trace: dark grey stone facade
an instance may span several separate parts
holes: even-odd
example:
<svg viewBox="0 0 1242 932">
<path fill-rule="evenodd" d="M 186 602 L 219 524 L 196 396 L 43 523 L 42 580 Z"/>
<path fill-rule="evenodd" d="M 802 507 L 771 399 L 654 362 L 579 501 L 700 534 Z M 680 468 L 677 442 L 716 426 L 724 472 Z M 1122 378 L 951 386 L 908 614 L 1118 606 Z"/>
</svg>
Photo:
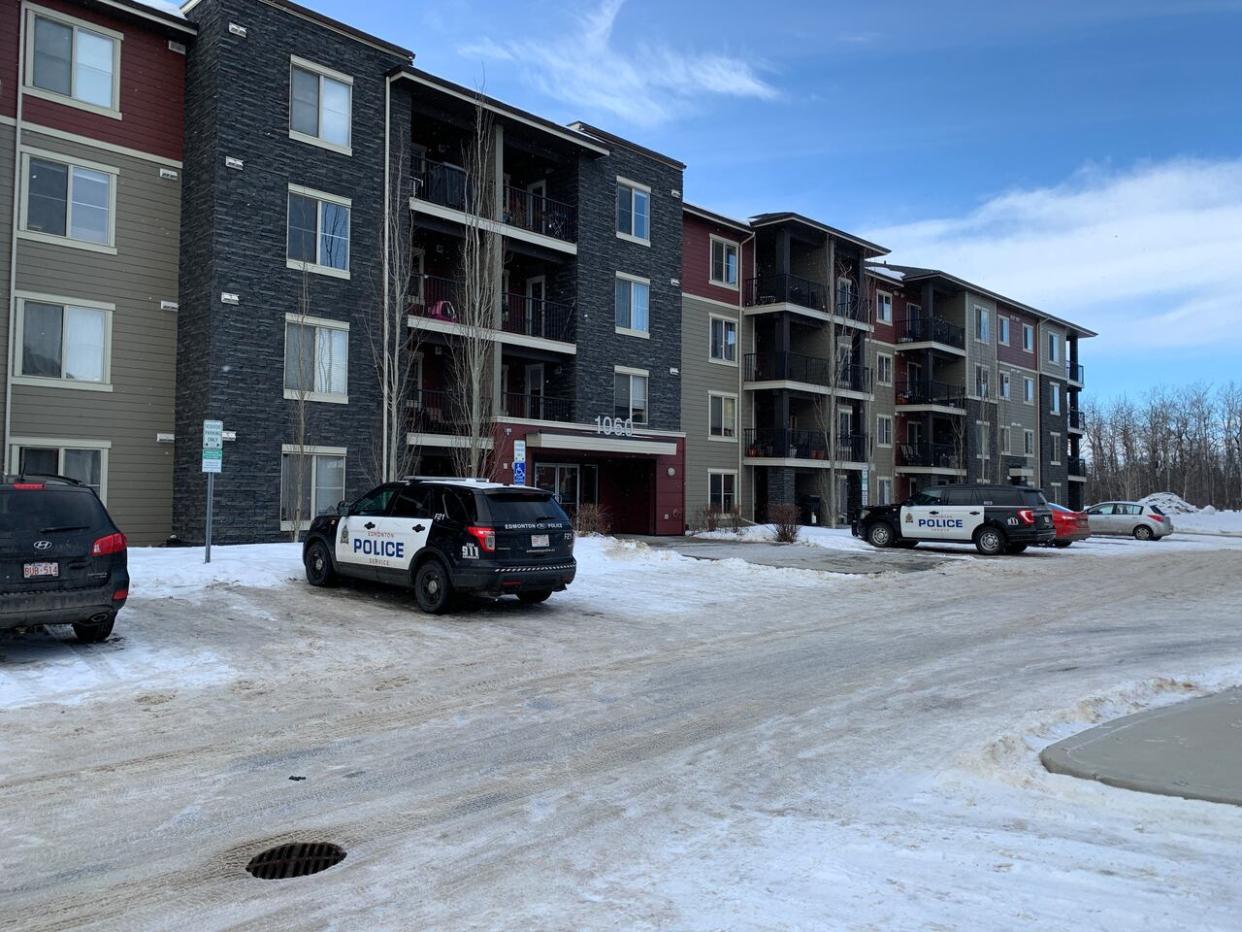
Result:
<svg viewBox="0 0 1242 932">
<path fill-rule="evenodd" d="M 1066 454 L 1068 421 L 1066 414 L 1068 409 L 1067 384 L 1064 380 L 1055 379 L 1045 375 L 1039 375 L 1039 388 L 1040 434 L 1039 440 L 1040 454 L 1040 474 L 1043 492 L 1052 500 L 1051 483 L 1059 483 L 1064 497 L 1068 490 L 1068 471 Z M 1051 397 L 1053 384 L 1060 385 L 1060 415 L 1052 413 Z M 1060 434 L 1060 445 L 1059 464 L 1052 463 L 1054 449 L 1051 438 L 1052 433 Z"/>
<path fill-rule="evenodd" d="M 283 399 L 285 313 L 297 313 L 304 285 L 309 289 L 308 315 L 350 322 L 348 405 L 307 402 L 306 444 L 346 448 L 346 495 L 360 494 L 374 482 L 380 408 L 365 319 L 382 296 L 380 266 L 383 223 L 385 74 L 403 61 L 401 57 L 257 0 L 203 0 L 188 14 L 201 30 L 188 55 L 185 174 L 179 316 L 174 531 L 186 541 L 202 541 L 205 485 L 199 462 L 202 419 L 219 418 L 238 438 L 224 446 L 224 470 L 216 482 L 215 539 L 221 543 L 280 539 L 279 505 L 282 444 L 294 442 L 298 403 Z M 349 281 L 286 268 L 287 200 L 290 183 L 351 199 Z M 351 156 L 289 138 L 290 56 L 298 56 L 353 77 Z M 238 295 L 238 305 L 221 303 L 222 291 Z M 229 32 L 230 23 L 246 28 L 245 38 Z M 226 167 L 225 158 L 242 159 L 242 169 Z"/>
</svg>

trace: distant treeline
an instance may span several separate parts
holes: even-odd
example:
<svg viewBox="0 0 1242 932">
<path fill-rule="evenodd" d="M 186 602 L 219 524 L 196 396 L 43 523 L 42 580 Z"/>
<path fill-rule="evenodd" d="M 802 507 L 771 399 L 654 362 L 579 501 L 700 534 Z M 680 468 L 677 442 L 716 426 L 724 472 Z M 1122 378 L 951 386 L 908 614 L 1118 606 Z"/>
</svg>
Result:
<svg viewBox="0 0 1242 932">
<path fill-rule="evenodd" d="M 1176 389 L 1155 388 L 1137 403 L 1125 398 L 1106 404 L 1086 405 L 1087 501 L 1137 498 L 1158 491 L 1172 491 L 1198 507 L 1212 505 L 1219 509 L 1242 509 L 1242 386 L 1232 382 L 1222 386 L 1197 384 Z"/>
</svg>

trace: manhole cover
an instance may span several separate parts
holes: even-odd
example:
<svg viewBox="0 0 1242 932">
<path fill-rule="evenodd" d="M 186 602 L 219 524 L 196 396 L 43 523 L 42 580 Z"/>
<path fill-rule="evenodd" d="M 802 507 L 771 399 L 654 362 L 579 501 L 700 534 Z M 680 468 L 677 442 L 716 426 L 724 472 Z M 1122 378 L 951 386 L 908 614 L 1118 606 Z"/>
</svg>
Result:
<svg viewBox="0 0 1242 932">
<path fill-rule="evenodd" d="M 345 850 L 337 845 L 325 842 L 305 842 L 286 844 L 263 851 L 252 858 L 245 869 L 257 879 L 285 879 L 306 876 L 326 870 L 341 862 L 346 856 Z"/>
</svg>

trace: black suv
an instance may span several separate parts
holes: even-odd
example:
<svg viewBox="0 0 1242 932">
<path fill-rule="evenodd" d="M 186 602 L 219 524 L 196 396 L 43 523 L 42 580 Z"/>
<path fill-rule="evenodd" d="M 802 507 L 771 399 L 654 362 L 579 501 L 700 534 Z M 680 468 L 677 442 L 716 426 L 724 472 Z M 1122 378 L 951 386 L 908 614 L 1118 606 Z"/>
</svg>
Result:
<svg viewBox="0 0 1242 932">
<path fill-rule="evenodd" d="M 340 503 L 338 514 L 316 517 L 305 539 L 303 556 L 308 581 L 315 586 L 333 585 L 339 575 L 412 587 L 420 609 L 434 614 L 448 610 L 454 592 L 491 596 L 514 594 L 524 603 L 540 603 L 572 582 L 576 573 L 572 522 L 549 491 L 476 480 L 438 478 L 413 478 L 381 485 L 351 504 Z"/>
<path fill-rule="evenodd" d="M 92 489 L 70 478 L 43 476 L 18 476 L 0 478 L 0 629 L 22 628 L 46 624 L 72 624 L 78 640 L 89 643 L 103 641 L 111 634 L 116 616 L 128 597 L 127 542 Z"/>
<path fill-rule="evenodd" d="M 1021 553 L 1028 545 L 1048 543 L 1055 538 L 1055 530 L 1051 510 L 1042 492 L 1032 487 L 1009 485 L 960 484 L 925 488 L 900 504 L 878 505 L 863 508 L 852 526 L 853 533 L 877 547 L 899 546 L 912 547 L 919 542 L 943 542 L 974 543 L 981 554 Z"/>
</svg>

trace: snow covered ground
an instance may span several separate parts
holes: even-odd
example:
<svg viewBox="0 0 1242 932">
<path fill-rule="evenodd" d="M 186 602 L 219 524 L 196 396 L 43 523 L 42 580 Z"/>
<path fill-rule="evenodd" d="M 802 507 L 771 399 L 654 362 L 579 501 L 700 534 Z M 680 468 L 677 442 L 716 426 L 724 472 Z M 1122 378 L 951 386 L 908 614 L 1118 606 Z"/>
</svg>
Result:
<svg viewBox="0 0 1242 932">
<path fill-rule="evenodd" d="M 411 928 L 1236 928 L 1242 905 L 1242 809 L 1133 793 L 1045 772 L 1037 761 L 1043 746 L 1103 719 L 1242 682 L 1242 540 L 1185 537 L 1151 545 L 1121 538 L 992 561 L 949 547 L 958 558 L 921 573 L 850 576 L 713 561 L 599 537 L 579 541 L 580 580 L 541 607 L 508 600 L 433 619 L 413 611 L 409 595 L 372 585 L 313 591 L 302 582 L 296 546 L 217 547 L 207 568 L 200 550 L 132 550 L 133 595 L 110 642 L 90 648 L 47 633 L 0 640 L 0 823 L 10 827 L 0 854 L 0 895 L 14 924 L 30 928 L 226 926 Z M 350 852 L 344 863 L 313 879 L 261 884 L 241 869 L 257 850 L 290 838 L 336 840 Z M 856 548 L 848 533 L 813 530 L 812 546 Z"/>
</svg>

